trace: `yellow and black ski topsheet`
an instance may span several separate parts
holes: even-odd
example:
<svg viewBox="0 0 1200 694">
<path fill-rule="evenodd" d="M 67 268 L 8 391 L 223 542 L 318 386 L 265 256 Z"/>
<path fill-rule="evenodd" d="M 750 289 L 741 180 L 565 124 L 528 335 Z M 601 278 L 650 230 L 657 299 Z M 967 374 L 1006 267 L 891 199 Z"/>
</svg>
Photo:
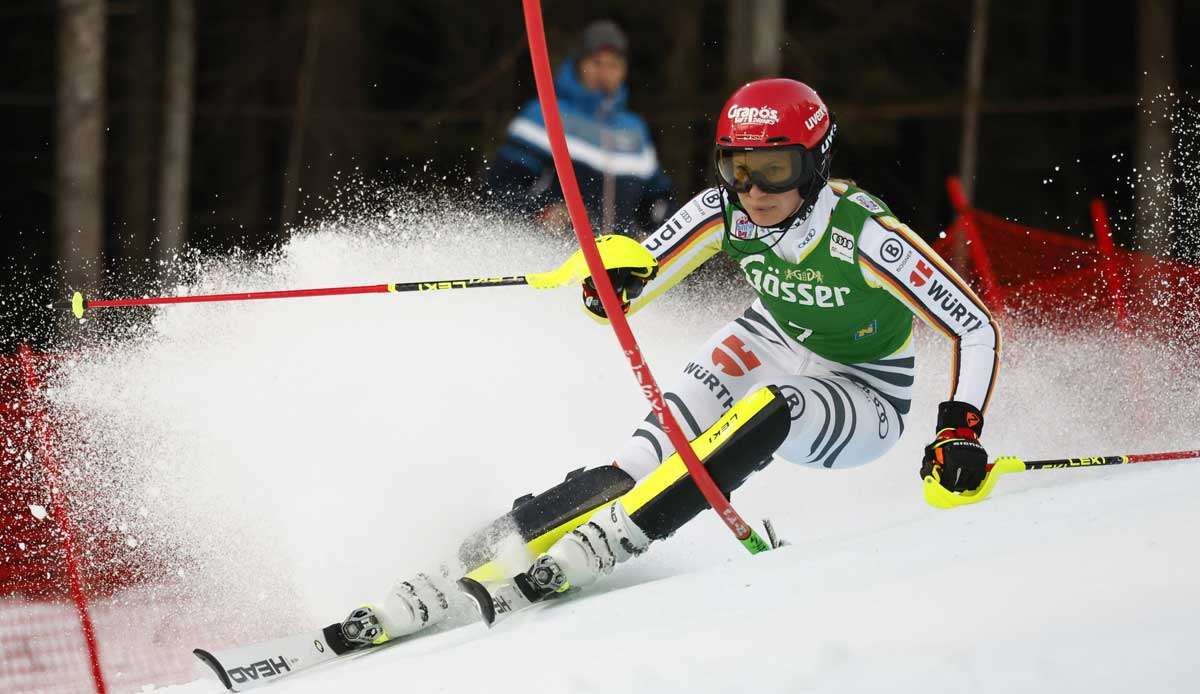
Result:
<svg viewBox="0 0 1200 694">
<path fill-rule="evenodd" d="M 508 578 L 516 567 L 500 566 L 491 547 L 497 538 L 514 530 L 521 534 L 530 558 L 538 556 L 571 530 L 585 523 L 598 508 L 618 498 L 632 519 L 652 539 L 664 539 L 708 506 L 678 453 L 674 453 L 637 485 L 628 474 L 611 465 L 573 474 L 563 483 L 525 502 L 467 540 L 459 552 L 465 566 L 475 567 L 467 577 L 484 582 Z M 776 388 L 767 385 L 739 401 L 715 423 L 691 442 L 692 447 L 726 497 L 754 472 L 767 464 L 786 436 L 790 426 L 789 406 Z"/>
</svg>

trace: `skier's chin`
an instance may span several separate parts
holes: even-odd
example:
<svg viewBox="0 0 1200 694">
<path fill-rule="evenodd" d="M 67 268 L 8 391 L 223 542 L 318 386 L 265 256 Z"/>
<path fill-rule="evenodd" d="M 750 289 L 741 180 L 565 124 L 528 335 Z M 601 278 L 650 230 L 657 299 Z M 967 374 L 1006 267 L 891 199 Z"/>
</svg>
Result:
<svg viewBox="0 0 1200 694">
<path fill-rule="evenodd" d="M 787 207 L 778 204 L 764 205 L 742 205 L 751 222 L 760 227 L 774 227 L 780 224 L 799 208 L 799 205 L 789 211 Z"/>
<path fill-rule="evenodd" d="M 759 209 L 751 208 L 746 210 L 751 222 L 760 227 L 772 227 L 777 225 L 784 217 L 778 214 L 778 211 L 772 208 L 766 209 Z"/>
</svg>

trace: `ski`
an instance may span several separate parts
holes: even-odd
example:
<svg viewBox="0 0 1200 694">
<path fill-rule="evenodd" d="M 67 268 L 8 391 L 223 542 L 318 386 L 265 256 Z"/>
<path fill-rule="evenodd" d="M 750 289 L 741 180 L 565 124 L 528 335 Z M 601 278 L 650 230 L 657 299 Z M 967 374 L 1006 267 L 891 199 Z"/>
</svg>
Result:
<svg viewBox="0 0 1200 694">
<path fill-rule="evenodd" d="M 297 634 L 263 642 L 213 651 L 196 648 L 192 652 L 213 671 L 228 691 L 241 692 L 261 687 L 300 672 L 328 662 L 373 652 L 395 644 L 409 641 L 407 637 L 395 638 L 378 645 L 347 650 L 335 632 L 340 625 L 333 624 L 320 631 Z"/>
<path fill-rule="evenodd" d="M 462 561 L 476 568 L 458 582 L 458 589 L 473 602 L 479 616 L 489 628 L 501 619 L 549 597 L 532 585 L 529 572 L 505 579 L 506 570 L 496 561 L 491 541 L 517 528 L 530 556 L 537 556 L 604 504 L 618 498 L 632 489 L 634 482 L 627 474 L 610 465 L 588 470 L 581 469 L 568 474 L 566 481 L 533 498 L 522 497 L 514 502 L 514 510 L 464 541 L 458 553 Z M 210 668 L 228 690 L 239 692 L 254 689 L 328 662 L 371 653 L 397 643 L 407 642 L 424 631 L 391 639 L 381 644 L 351 649 L 341 635 L 339 623 L 322 629 L 293 635 L 269 641 L 221 650 L 194 649 L 193 653 Z"/>
<path fill-rule="evenodd" d="M 268 641 L 211 652 L 198 648 L 192 651 L 198 658 L 212 669 L 223 685 L 230 691 L 240 692 L 260 687 L 299 671 L 336 659 L 338 655 L 329 644 L 324 630 L 310 633 L 297 634 Z"/>
</svg>

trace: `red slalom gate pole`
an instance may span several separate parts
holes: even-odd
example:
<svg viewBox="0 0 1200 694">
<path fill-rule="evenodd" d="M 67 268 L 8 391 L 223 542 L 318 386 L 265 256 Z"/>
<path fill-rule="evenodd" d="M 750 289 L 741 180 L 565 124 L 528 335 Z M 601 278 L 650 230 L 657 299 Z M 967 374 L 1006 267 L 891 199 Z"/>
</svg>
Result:
<svg viewBox="0 0 1200 694">
<path fill-rule="evenodd" d="M 62 536 L 71 593 L 88 649 L 92 677 L 97 694 L 105 694 L 107 690 L 100 665 L 98 644 L 79 573 L 72 532 L 69 520 L 65 494 L 61 484 L 57 460 L 54 455 L 43 408 L 39 406 L 34 408 L 33 423 L 35 438 L 38 444 L 50 487 L 50 500 L 51 512 Z M 31 400 L 41 386 L 33 362 L 32 350 L 26 345 L 22 345 L 18 352 L 26 386 Z"/>
<path fill-rule="evenodd" d="M 736 511 L 722 493 L 696 455 L 675 419 L 664 403 L 661 392 L 648 366 L 643 359 L 639 346 L 629 326 L 600 256 L 581 196 L 568 150 L 558 107 L 546 44 L 540 4 L 540 0 L 523 0 L 525 22 L 536 86 L 555 165 L 571 220 L 588 268 L 609 320 L 639 384 L 661 422 L 667 435 L 705 499 L 742 544 L 753 554 L 771 548 Z"/>
</svg>

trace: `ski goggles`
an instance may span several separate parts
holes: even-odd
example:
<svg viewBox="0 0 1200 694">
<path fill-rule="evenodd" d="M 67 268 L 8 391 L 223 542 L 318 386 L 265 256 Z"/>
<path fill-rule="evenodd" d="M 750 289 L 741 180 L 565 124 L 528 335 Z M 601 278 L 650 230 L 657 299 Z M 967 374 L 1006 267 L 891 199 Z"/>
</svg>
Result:
<svg viewBox="0 0 1200 694">
<path fill-rule="evenodd" d="M 745 150 L 717 148 L 716 159 L 718 176 L 725 187 L 739 193 L 747 193 L 754 186 L 767 193 L 781 193 L 807 186 L 814 176 L 816 167 L 810 152 L 802 147 L 755 149 Z"/>
</svg>

